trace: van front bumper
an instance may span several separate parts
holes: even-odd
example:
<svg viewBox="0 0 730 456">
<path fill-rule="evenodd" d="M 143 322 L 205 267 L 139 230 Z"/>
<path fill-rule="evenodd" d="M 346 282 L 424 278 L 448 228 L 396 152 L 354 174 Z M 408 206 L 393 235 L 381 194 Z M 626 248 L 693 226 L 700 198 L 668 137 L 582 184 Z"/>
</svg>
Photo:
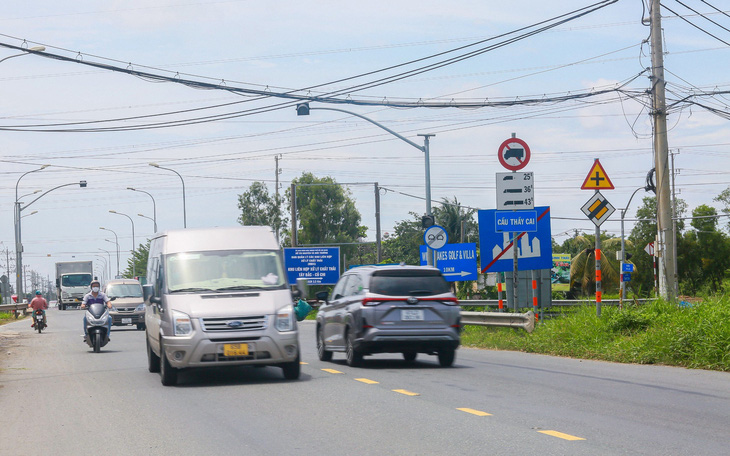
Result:
<svg viewBox="0 0 730 456">
<path fill-rule="evenodd" d="M 242 338 L 239 332 L 234 336 L 226 338 L 224 334 L 217 334 L 214 339 L 193 336 L 187 337 L 162 336 L 162 347 L 171 366 L 177 368 L 225 366 L 230 365 L 273 365 L 296 361 L 299 352 L 298 335 L 296 331 L 278 334 L 276 340 L 268 335 L 248 335 Z M 248 355 L 232 356 L 225 356 L 225 345 L 245 344 L 248 349 Z"/>
</svg>

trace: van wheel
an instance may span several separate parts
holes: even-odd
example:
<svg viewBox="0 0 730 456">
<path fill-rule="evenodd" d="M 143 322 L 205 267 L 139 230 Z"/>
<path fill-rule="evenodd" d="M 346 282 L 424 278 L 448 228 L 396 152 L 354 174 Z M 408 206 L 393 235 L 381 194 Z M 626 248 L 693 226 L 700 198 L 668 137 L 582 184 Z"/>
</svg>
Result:
<svg viewBox="0 0 730 456">
<path fill-rule="evenodd" d="M 352 367 L 356 367 L 360 365 L 363 359 L 363 354 L 359 351 L 354 348 L 354 341 L 355 337 L 352 331 L 347 331 L 346 357 L 346 361 L 348 366 Z"/>
<path fill-rule="evenodd" d="M 323 335 L 323 331 L 321 327 L 318 327 L 317 332 L 317 346 L 318 356 L 319 360 L 327 362 L 332 360 L 333 353 L 327 350 L 326 349 Z"/>
<path fill-rule="evenodd" d="M 172 367 L 167 359 L 164 348 L 161 344 L 160 346 L 160 367 L 161 383 L 165 386 L 173 386 L 177 384 L 178 373 L 178 369 Z"/>
<path fill-rule="evenodd" d="M 146 344 L 148 364 L 148 371 L 152 373 L 160 372 L 160 359 L 152 350 L 150 345 L 149 340 L 146 335 Z"/>
<path fill-rule="evenodd" d="M 299 378 L 301 369 L 300 356 L 299 351 L 295 360 L 289 363 L 285 363 L 281 365 L 283 371 L 283 375 L 285 379 L 290 380 L 295 380 Z"/>
<path fill-rule="evenodd" d="M 439 350 L 438 355 L 439 363 L 441 367 L 448 367 L 452 366 L 455 359 L 455 348 L 447 348 L 445 349 Z"/>
</svg>

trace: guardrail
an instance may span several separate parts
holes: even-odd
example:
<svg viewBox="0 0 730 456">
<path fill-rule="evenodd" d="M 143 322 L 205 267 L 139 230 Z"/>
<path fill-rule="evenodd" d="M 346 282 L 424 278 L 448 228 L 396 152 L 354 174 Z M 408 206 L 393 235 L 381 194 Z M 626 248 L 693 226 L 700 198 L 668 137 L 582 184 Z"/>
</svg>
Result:
<svg viewBox="0 0 730 456">
<path fill-rule="evenodd" d="M 517 313 L 495 312 L 483 312 L 461 311 L 461 323 L 465 325 L 493 326 L 504 327 L 521 328 L 525 330 L 529 333 L 534 330 L 535 322 L 535 314 L 531 311 L 521 314 Z"/>
<path fill-rule="evenodd" d="M 574 306 L 595 305 L 595 301 L 589 300 L 551 300 L 550 307 L 567 307 Z M 477 307 L 498 307 L 498 300 L 494 299 L 495 300 L 460 300 L 459 303 L 462 307 L 470 306 Z M 641 304 L 654 301 L 654 299 L 645 299 L 625 299 L 624 304 L 632 303 Z M 619 299 L 604 299 L 600 302 L 604 305 L 619 305 Z M 548 307 L 542 307 L 543 310 Z"/>
<path fill-rule="evenodd" d="M 18 315 L 18 311 L 22 311 L 25 312 L 25 310 L 28 306 L 28 304 L 26 303 L 13 303 L 11 304 L 4 304 L 0 305 L 0 312 L 15 312 L 15 316 L 17 319 Z"/>
</svg>

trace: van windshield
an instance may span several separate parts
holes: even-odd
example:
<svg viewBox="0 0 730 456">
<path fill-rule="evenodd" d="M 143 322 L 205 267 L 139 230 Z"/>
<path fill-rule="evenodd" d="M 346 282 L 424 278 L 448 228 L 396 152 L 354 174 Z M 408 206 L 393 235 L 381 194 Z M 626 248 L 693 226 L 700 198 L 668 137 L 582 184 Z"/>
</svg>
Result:
<svg viewBox="0 0 730 456">
<path fill-rule="evenodd" d="M 256 250 L 235 250 L 229 251 L 186 252 L 168 255 L 165 260 L 165 274 L 169 292 L 226 291 L 256 289 L 284 289 L 286 285 L 281 258 L 278 251 Z"/>
<path fill-rule="evenodd" d="M 71 274 L 67 275 L 62 275 L 61 285 L 65 287 L 88 287 L 91 282 L 92 278 L 91 274 Z"/>
<path fill-rule="evenodd" d="M 115 297 L 119 298 L 134 297 L 134 298 L 143 296 L 141 284 L 111 284 L 107 286 L 106 293 L 108 297 Z"/>
</svg>

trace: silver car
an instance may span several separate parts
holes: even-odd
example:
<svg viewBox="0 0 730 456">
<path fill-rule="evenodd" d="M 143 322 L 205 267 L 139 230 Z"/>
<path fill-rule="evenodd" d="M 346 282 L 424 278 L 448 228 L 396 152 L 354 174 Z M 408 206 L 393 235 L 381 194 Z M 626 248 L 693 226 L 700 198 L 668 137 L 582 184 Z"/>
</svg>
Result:
<svg viewBox="0 0 730 456">
<path fill-rule="evenodd" d="M 142 285 L 139 281 L 132 279 L 115 279 L 107 282 L 103 287 L 103 291 L 109 298 L 113 298 L 113 306 L 110 313 L 113 326 L 135 325 L 138 330 L 145 330 L 145 305 L 143 295 Z"/>
<path fill-rule="evenodd" d="M 460 344 L 460 309 L 458 301 L 438 269 L 432 267 L 410 266 L 361 266 L 348 271 L 339 279 L 329 298 L 327 292 L 319 292 L 316 297 L 325 303 L 318 308 L 316 334 L 319 360 L 330 361 L 334 352 L 345 352 L 348 366 L 359 365 L 364 356 L 377 353 L 401 353 L 407 362 L 415 361 L 418 353 L 436 354 L 441 366 L 447 367 L 453 364 L 456 350 Z"/>
</svg>

